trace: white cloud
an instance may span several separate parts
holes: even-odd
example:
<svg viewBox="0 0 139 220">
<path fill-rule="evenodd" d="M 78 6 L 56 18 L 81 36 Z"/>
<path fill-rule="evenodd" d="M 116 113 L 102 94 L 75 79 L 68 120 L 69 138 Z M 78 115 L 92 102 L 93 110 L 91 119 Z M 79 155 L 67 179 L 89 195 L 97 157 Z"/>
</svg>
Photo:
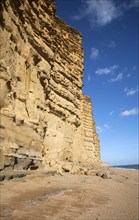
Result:
<svg viewBox="0 0 139 220">
<path fill-rule="evenodd" d="M 137 66 L 135 64 L 131 69 L 129 73 L 127 74 L 127 78 L 128 78 L 132 77 L 137 69 Z"/>
<path fill-rule="evenodd" d="M 91 24 L 92 25 L 96 25 L 103 26 L 108 24 L 111 23 L 112 20 L 115 19 L 121 15 L 121 12 L 118 7 L 116 7 L 115 3 L 111 0 L 85 0 L 84 3 L 83 7 L 80 11 L 79 14 L 74 16 L 73 19 L 76 20 L 80 20 L 86 17 L 88 18 Z"/>
<path fill-rule="evenodd" d="M 122 80 L 123 78 L 123 73 L 121 73 L 123 72 L 119 73 L 116 77 L 109 80 L 109 82 L 117 82 Z"/>
<path fill-rule="evenodd" d="M 96 60 L 98 58 L 99 54 L 99 49 L 93 47 L 92 49 L 91 47 L 91 56 L 90 57 L 94 60 Z"/>
<path fill-rule="evenodd" d="M 116 7 L 115 6 L 114 2 L 110 1 L 112 0 L 107 1 L 103 0 L 92 0 L 94 1 L 89 0 L 87 2 L 86 0 L 87 8 L 88 8 L 88 12 L 92 15 L 94 15 L 95 20 L 96 24 L 101 25 L 99 26 L 103 26 L 111 22 L 111 21 L 119 16 L 119 13 Z M 93 22 L 93 19 L 92 20 Z"/>
<path fill-rule="evenodd" d="M 129 110 L 126 110 L 120 113 L 122 114 L 119 115 L 126 117 L 126 116 L 137 115 L 139 112 L 139 108 L 133 108 Z"/>
<path fill-rule="evenodd" d="M 83 2 L 83 7 L 79 9 L 79 13 L 72 18 L 75 20 L 80 20 L 86 17 L 89 21 L 92 27 L 93 26 L 95 25 L 100 26 L 104 26 L 110 23 L 115 19 L 123 15 L 124 11 L 130 10 L 131 8 L 135 7 L 137 8 L 139 3 L 138 0 L 133 0 L 125 1 L 123 4 L 123 1 L 119 2 L 119 4 L 116 4 L 116 1 L 110 0 L 86 0 L 81 2 Z"/>
<path fill-rule="evenodd" d="M 131 89 L 125 88 L 124 91 L 125 92 L 127 96 L 131 96 L 138 92 L 139 90 L 138 88 L 133 89 L 132 87 Z"/>
<path fill-rule="evenodd" d="M 102 133 L 103 129 L 102 127 L 98 126 L 96 126 L 96 129 L 98 133 Z"/>
<path fill-rule="evenodd" d="M 110 67 L 100 68 L 98 68 L 95 73 L 98 75 L 102 75 L 113 74 L 115 69 L 119 68 L 118 67 L 118 65 L 114 65 Z"/>
<path fill-rule="evenodd" d="M 116 7 L 113 1 L 109 0 L 110 1 L 104 0 L 86 0 L 86 12 L 88 16 L 89 14 L 89 19 L 92 25 L 93 24 L 103 26 L 109 23 L 114 19 L 118 17 L 119 17 L 120 14 L 118 9 Z"/>
<path fill-rule="evenodd" d="M 114 42 L 113 40 L 111 41 L 110 42 L 108 45 L 109 48 L 113 48 L 113 50 L 116 46 L 115 40 Z"/>
<path fill-rule="evenodd" d="M 98 133 L 101 133 L 107 129 L 110 128 L 108 124 L 104 124 L 103 126 L 96 126 L 96 129 Z"/>
<path fill-rule="evenodd" d="M 91 81 L 91 77 L 88 73 L 87 78 L 87 82 L 90 82 Z"/>
<path fill-rule="evenodd" d="M 109 116 L 112 116 L 114 112 L 115 111 L 111 111 L 109 114 Z"/>
<path fill-rule="evenodd" d="M 109 128 L 109 125 L 108 124 L 104 124 L 104 128 Z"/>
<path fill-rule="evenodd" d="M 114 75 L 116 70 L 117 69 L 120 67 L 118 65 L 114 65 L 110 67 L 101 68 L 97 68 L 96 73 L 95 71 L 96 75 L 100 76 L 101 75 L 110 75 L 110 76 Z M 110 83 L 121 81 L 123 79 L 124 71 L 121 71 L 121 72 L 114 77 L 114 76 L 112 77 L 114 78 L 109 79 L 108 82 L 112 82 Z"/>
</svg>

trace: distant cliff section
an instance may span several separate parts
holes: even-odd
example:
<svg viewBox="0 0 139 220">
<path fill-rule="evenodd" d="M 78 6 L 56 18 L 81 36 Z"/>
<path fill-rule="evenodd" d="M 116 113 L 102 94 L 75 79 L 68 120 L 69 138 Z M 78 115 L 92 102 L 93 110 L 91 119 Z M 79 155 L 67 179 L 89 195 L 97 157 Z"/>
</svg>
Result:
<svg viewBox="0 0 139 220">
<path fill-rule="evenodd" d="M 91 101 L 89 97 L 82 94 L 82 89 L 83 85 L 82 81 L 84 66 L 84 61 L 82 43 L 82 35 L 55 15 L 56 8 L 54 0 L 1 0 L 0 4 L 0 23 L 1 27 L 0 34 L 0 46 L 1 50 L 0 55 L 0 106 L 1 110 L 0 121 L 0 170 L 11 170 L 34 169 L 51 167 L 70 172 L 76 172 L 78 168 L 99 164 L 100 160 L 100 148 L 94 120 L 92 118 L 92 110 Z"/>
</svg>

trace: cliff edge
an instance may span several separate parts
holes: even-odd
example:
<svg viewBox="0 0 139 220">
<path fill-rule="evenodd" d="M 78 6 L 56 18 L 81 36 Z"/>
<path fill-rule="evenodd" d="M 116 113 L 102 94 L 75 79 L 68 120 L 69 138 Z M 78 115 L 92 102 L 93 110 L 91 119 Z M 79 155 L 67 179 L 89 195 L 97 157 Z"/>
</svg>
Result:
<svg viewBox="0 0 139 220">
<path fill-rule="evenodd" d="M 1 49 L 0 58 L 0 106 L 1 110 L 0 121 L 0 170 L 12 170 L 33 169 L 49 167 L 70 171 L 74 170 L 74 166 L 89 166 L 100 163 L 100 151 L 99 142 L 95 127 L 95 123 L 92 117 L 92 110 L 91 101 L 89 97 L 82 94 L 82 89 L 83 85 L 82 81 L 84 65 L 84 61 L 82 43 L 82 35 L 55 15 L 56 6 L 54 0 L 28 0 L 24 1 L 20 0 L 1 0 L 0 11 L 0 23 L 1 27 L 0 34 L 0 45 Z"/>
</svg>

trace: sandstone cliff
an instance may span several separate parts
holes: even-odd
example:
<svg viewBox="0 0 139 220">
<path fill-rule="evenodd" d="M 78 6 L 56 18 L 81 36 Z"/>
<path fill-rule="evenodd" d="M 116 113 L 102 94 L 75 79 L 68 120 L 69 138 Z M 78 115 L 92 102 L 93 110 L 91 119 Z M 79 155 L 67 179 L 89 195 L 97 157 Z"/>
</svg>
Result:
<svg viewBox="0 0 139 220">
<path fill-rule="evenodd" d="M 49 166 L 58 168 L 65 167 L 65 163 L 70 165 L 72 170 L 73 165 L 89 165 L 100 162 L 99 140 L 96 133 L 94 120 L 92 118 L 92 108 L 90 98 L 82 94 L 82 89 L 83 85 L 82 80 L 84 64 L 82 42 L 82 35 L 54 14 L 56 9 L 54 0 L 28 0 L 24 1 L 20 0 L 1 0 L 0 22 L 1 26 L 0 37 L 1 50 L 0 57 L 0 106 L 1 110 L 0 123 L 0 170 L 19 169 L 35 169 Z"/>
</svg>

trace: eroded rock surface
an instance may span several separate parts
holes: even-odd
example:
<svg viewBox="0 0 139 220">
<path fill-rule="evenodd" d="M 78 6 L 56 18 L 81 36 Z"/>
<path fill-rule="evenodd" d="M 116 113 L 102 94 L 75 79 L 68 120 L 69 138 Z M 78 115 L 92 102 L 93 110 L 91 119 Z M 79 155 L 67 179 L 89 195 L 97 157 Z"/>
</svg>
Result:
<svg viewBox="0 0 139 220">
<path fill-rule="evenodd" d="M 87 166 L 100 162 L 100 153 L 98 137 L 96 133 L 94 120 L 92 118 L 92 108 L 90 98 L 82 94 L 82 89 L 83 85 L 82 81 L 84 64 L 82 42 L 82 35 L 54 14 L 56 9 L 54 0 L 28 0 L 24 1 L 20 0 L 1 0 L 0 25 L 1 23 L 0 40 L 1 47 L 0 60 L 0 106 L 1 110 L 0 123 L 0 170 L 11 170 L 34 169 L 46 167 L 54 167 L 58 169 L 68 169 L 73 171 L 75 166 Z"/>
</svg>

